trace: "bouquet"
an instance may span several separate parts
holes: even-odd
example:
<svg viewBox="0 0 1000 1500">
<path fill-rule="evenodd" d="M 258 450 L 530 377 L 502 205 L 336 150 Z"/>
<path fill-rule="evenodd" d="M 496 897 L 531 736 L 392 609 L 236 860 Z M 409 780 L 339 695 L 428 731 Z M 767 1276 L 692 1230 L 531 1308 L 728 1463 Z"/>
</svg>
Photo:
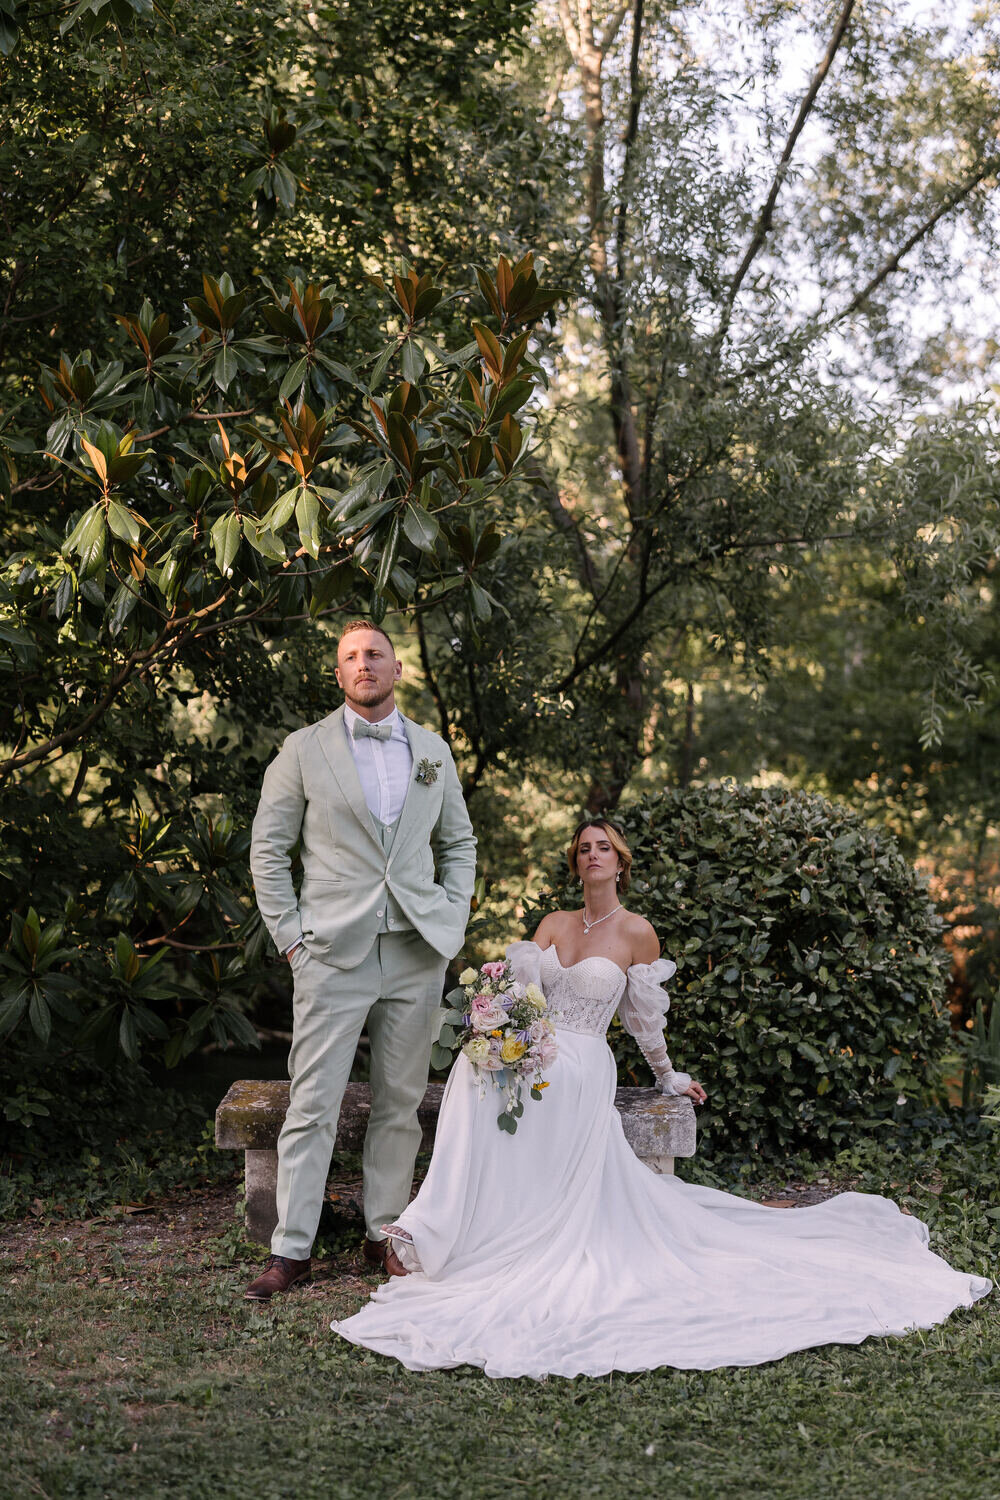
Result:
<svg viewBox="0 0 1000 1500">
<path fill-rule="evenodd" d="M 490 1082 L 507 1096 L 498 1118 L 498 1128 L 513 1135 L 524 1110 L 522 1087 L 528 1083 L 531 1099 L 539 1100 L 548 1084 L 541 1076 L 557 1057 L 555 1027 L 547 1012 L 545 997 L 537 984 L 524 985 L 515 979 L 510 964 L 505 960 L 486 963 L 478 970 L 467 968 L 460 976 L 460 987 L 448 993 L 440 1036 L 432 1054 L 432 1064 L 440 1069 L 450 1065 L 453 1052 L 462 1051 L 482 1083 Z"/>
</svg>

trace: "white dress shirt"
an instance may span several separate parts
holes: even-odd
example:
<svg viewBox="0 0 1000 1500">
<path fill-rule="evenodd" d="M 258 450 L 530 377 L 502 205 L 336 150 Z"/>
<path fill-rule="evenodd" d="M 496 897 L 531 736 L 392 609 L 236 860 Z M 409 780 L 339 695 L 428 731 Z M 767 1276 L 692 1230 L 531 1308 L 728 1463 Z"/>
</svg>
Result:
<svg viewBox="0 0 1000 1500">
<path fill-rule="evenodd" d="M 356 766 L 365 800 L 370 812 L 384 824 L 391 825 L 400 816 L 412 772 L 413 758 L 398 709 L 394 709 L 387 719 L 379 720 L 380 724 L 389 723 L 392 727 L 391 737 L 382 740 L 366 737 L 355 739 L 353 733 L 354 723 L 361 717 L 345 704 L 344 729 Z"/>
</svg>

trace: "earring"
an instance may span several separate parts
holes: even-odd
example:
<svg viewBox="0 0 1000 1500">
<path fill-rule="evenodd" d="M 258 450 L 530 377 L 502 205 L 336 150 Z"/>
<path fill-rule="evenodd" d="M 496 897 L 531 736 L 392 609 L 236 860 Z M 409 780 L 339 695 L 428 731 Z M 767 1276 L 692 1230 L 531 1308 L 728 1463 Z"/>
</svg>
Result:
<svg viewBox="0 0 1000 1500">
<path fill-rule="evenodd" d="M 616 885 L 620 882 L 620 878 L 621 872 L 619 871 L 617 872 L 616 873 Z"/>
</svg>

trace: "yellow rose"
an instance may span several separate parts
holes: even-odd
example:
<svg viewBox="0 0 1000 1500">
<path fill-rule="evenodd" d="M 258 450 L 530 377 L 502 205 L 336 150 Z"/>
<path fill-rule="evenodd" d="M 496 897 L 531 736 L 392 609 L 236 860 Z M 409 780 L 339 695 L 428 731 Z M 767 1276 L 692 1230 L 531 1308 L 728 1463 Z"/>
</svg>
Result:
<svg viewBox="0 0 1000 1500">
<path fill-rule="evenodd" d="M 501 1046 L 500 1053 L 502 1061 L 507 1064 L 516 1062 L 523 1056 L 527 1049 L 527 1045 L 514 1034 L 504 1039 Z"/>
<path fill-rule="evenodd" d="M 532 982 L 526 987 L 525 998 L 536 1010 L 546 1010 L 546 1001 L 542 991 L 536 983 Z"/>
<path fill-rule="evenodd" d="M 462 972 L 459 977 L 459 984 L 463 986 L 473 985 L 478 977 L 476 969 L 469 967 Z"/>
</svg>

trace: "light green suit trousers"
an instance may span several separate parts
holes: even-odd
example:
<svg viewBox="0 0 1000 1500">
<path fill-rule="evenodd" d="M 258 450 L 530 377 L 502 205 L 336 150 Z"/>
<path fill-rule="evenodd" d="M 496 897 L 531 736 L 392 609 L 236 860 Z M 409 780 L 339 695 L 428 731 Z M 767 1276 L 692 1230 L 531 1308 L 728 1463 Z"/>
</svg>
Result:
<svg viewBox="0 0 1000 1500">
<path fill-rule="evenodd" d="M 475 841 L 449 748 L 443 739 L 406 719 L 404 725 L 413 756 L 413 769 L 404 804 L 390 841 L 368 813 L 340 711 L 291 735 L 267 770 L 252 833 L 250 861 L 261 915 L 281 952 L 300 941 L 291 958 L 294 987 L 289 1109 L 278 1143 L 277 1223 L 271 1252 L 299 1260 L 309 1256 L 319 1219 L 342 1100 L 361 1030 L 367 1024 L 371 1046 L 372 1108 L 363 1157 L 365 1221 L 370 1238 L 380 1239 L 382 1225 L 398 1216 L 407 1205 L 421 1132 L 416 1112 L 426 1084 L 446 965 L 462 945 L 475 876 Z M 299 843 L 304 874 L 297 894 L 291 876 L 291 853 Z M 386 930 L 388 910 L 399 911 L 410 927 L 400 931 Z"/>
<path fill-rule="evenodd" d="M 362 1029 L 367 1024 L 371 1050 L 372 1107 L 362 1156 L 365 1229 L 371 1239 L 382 1239 L 382 1226 L 394 1220 L 408 1204 L 415 1160 L 423 1134 L 416 1114 L 427 1084 L 429 1055 L 438 1026 L 446 960 L 429 947 L 415 930 L 379 935 L 364 962 L 348 970 L 339 970 L 312 956 L 303 946 L 292 954 L 294 994 L 293 1040 L 289 1058 L 290 1104 L 278 1142 L 277 1223 L 271 1242 L 272 1253 L 302 1260 L 309 1255 L 319 1220 L 343 1096 Z"/>
</svg>

